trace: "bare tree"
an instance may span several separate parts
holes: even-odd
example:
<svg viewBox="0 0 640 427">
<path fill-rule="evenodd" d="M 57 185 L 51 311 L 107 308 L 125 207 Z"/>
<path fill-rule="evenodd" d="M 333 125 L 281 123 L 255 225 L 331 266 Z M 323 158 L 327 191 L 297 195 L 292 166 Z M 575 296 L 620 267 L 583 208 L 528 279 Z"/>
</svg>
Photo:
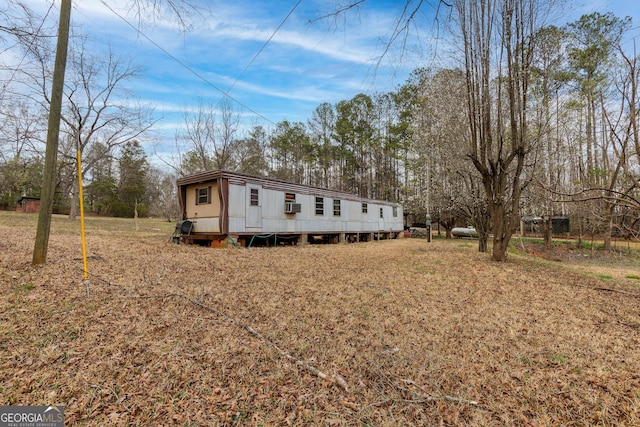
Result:
<svg viewBox="0 0 640 427">
<path fill-rule="evenodd" d="M 518 223 L 520 196 L 528 181 L 524 179 L 525 157 L 536 141 L 532 139 L 528 127 L 529 115 L 527 110 L 531 69 L 534 47 L 534 35 L 538 30 L 543 9 L 550 7 L 537 0 L 501 0 L 494 2 L 479 2 L 459 0 L 454 2 L 459 33 L 463 41 L 464 61 L 467 83 L 468 120 L 470 132 L 469 157 L 482 177 L 487 206 L 491 219 L 493 239 L 492 258 L 495 262 L 506 260 L 508 243 Z"/>
<path fill-rule="evenodd" d="M 81 45 L 72 52 L 67 83 L 67 102 L 61 118 L 65 125 L 64 131 L 68 134 L 71 145 L 65 155 L 74 160 L 77 152 L 83 156 L 93 144 L 99 143 L 104 149 L 91 151 L 92 155 L 82 160 L 83 176 L 88 176 L 95 164 L 105 156 L 112 156 L 117 148 L 139 138 L 152 127 L 154 122 L 150 117 L 149 111 L 138 106 L 125 104 L 122 100 L 131 97 L 124 86 L 128 81 L 137 77 L 142 70 L 127 59 L 116 57 L 111 50 L 105 55 L 92 55 Z M 77 185 L 74 188 L 69 218 L 75 218 L 78 197 Z"/>
<path fill-rule="evenodd" d="M 51 219 L 53 208 L 53 195 L 55 182 L 53 178 L 55 174 L 57 156 L 61 109 L 69 34 L 69 24 L 71 12 L 71 0 L 62 0 L 60 19 L 58 30 L 58 44 L 56 48 L 56 60 L 51 90 L 51 98 L 44 172 L 42 197 L 32 263 L 34 265 L 40 265 L 46 262 Z M 181 8 L 174 7 L 174 5 L 185 5 L 192 4 L 187 0 L 165 0 L 182 23 Z M 161 4 L 161 0 L 132 0 L 140 12 L 143 5 L 153 5 L 154 8 Z"/>
<path fill-rule="evenodd" d="M 155 168 L 150 168 L 149 171 L 146 184 L 151 197 L 150 198 L 149 214 L 157 217 L 166 219 L 168 221 L 173 221 L 179 218 L 179 208 L 177 198 L 176 176 L 173 174 L 169 174 Z"/>
<path fill-rule="evenodd" d="M 451 229 L 457 225 L 465 225 L 474 224 L 477 187 L 474 182 L 478 180 L 478 174 L 466 155 L 469 141 L 466 110 L 459 107 L 465 104 L 466 96 L 466 84 L 465 75 L 462 70 L 433 70 L 421 69 L 416 71 L 412 77 L 417 107 L 412 120 L 414 141 L 412 147 L 417 159 L 412 167 L 418 175 L 426 173 L 427 161 L 430 169 L 430 207 L 432 218 L 440 226 L 445 228 L 446 238 L 452 238 Z M 486 235 L 482 234 L 479 249 L 486 250 Z"/>
<path fill-rule="evenodd" d="M 213 168 L 213 160 L 212 155 L 215 138 L 214 130 L 215 124 L 215 117 L 211 110 L 211 107 L 205 107 L 201 100 L 196 113 L 192 114 L 184 113 L 184 133 L 177 135 L 176 142 L 181 141 L 185 142 L 189 148 L 185 154 L 180 158 L 180 165 L 179 169 L 189 173 L 209 170 Z"/>
<path fill-rule="evenodd" d="M 41 158 L 43 157 L 42 148 L 45 142 L 42 138 L 47 123 L 43 120 L 43 111 L 22 99 L 18 99 L 17 101 L 9 103 L 3 103 L 0 113 L 0 160 L 7 161 L 16 158 L 21 158 L 27 156 Z"/>
<path fill-rule="evenodd" d="M 42 148 L 44 143 L 42 140 L 43 128 L 47 125 L 39 111 L 31 110 L 25 100 L 19 99 L 14 102 L 8 103 L 3 103 L 0 109 L 0 208 L 14 208 L 17 197 L 24 196 L 40 197 L 42 180 L 42 164 L 44 155 Z"/>
<path fill-rule="evenodd" d="M 170 19 L 174 19 L 180 28 L 186 30 L 190 28 L 191 24 L 189 17 L 200 13 L 202 9 L 195 4 L 192 0 L 129 0 L 126 9 L 130 11 L 136 17 L 139 27 L 150 18 L 154 21 L 160 17 L 167 17 Z"/>
<path fill-rule="evenodd" d="M 623 67 L 615 87 L 619 95 L 620 105 L 616 114 L 610 113 L 603 107 L 612 149 L 612 164 L 607 170 L 607 177 L 606 186 L 602 189 L 605 195 L 605 220 L 608 226 L 604 236 L 605 249 L 609 250 L 611 246 L 611 233 L 614 226 L 614 211 L 619 210 L 625 220 L 630 219 L 633 225 L 637 224 L 640 219 L 640 182 L 638 170 L 640 166 L 640 130 L 638 106 L 640 102 L 640 68 L 638 64 L 639 56 L 628 56 L 622 49 L 618 48 L 622 61 Z M 638 232 L 625 221 L 621 221 L 616 225 L 623 236 L 629 236 Z"/>
<path fill-rule="evenodd" d="M 550 249 L 552 245 L 552 232 L 553 216 L 558 214 L 559 205 L 554 202 L 555 195 L 554 191 L 561 186 L 565 177 L 562 172 L 566 157 L 560 154 L 566 151 L 560 133 L 560 100 L 569 80 L 569 74 L 566 70 L 567 65 L 565 48 L 567 36 L 566 32 L 554 26 L 541 28 L 535 35 L 538 47 L 532 64 L 531 107 L 532 123 L 531 127 L 540 136 L 540 143 L 529 157 L 529 162 L 536 170 L 536 185 L 532 186 L 525 197 L 525 203 L 520 204 L 522 213 L 533 216 L 542 215 L 542 226 L 545 248 Z"/>
<path fill-rule="evenodd" d="M 78 191 L 75 167 L 78 152 L 83 156 L 89 151 L 92 155 L 82 160 L 83 175 L 88 177 L 94 165 L 106 156 L 112 156 L 116 148 L 130 141 L 138 138 L 152 126 L 153 122 L 148 111 L 125 100 L 133 98 L 125 87 L 127 82 L 137 77 L 143 71 L 125 58 L 116 57 L 110 49 L 106 55 L 91 54 L 86 47 L 82 38 L 75 38 L 68 61 L 64 100 L 61 116 L 63 137 L 58 144 L 58 153 L 63 157 L 59 167 L 67 169 L 66 173 L 56 175 L 66 177 L 69 181 L 62 183 L 65 189 L 69 189 L 72 196 L 69 214 L 71 219 L 75 218 L 78 199 Z M 33 91 L 29 97 L 34 100 L 38 99 L 40 103 L 32 102 L 41 110 L 46 110 L 50 104 L 48 89 L 52 72 L 49 67 L 49 54 L 53 49 L 46 43 L 30 44 L 25 47 L 33 65 L 23 70 L 23 80 Z M 93 145 L 99 143 L 105 149 L 97 150 L 90 150 Z"/>
<path fill-rule="evenodd" d="M 181 160 L 181 169 L 190 172 L 204 171 L 213 169 L 234 170 L 236 163 L 237 134 L 239 125 L 239 114 L 232 107 L 228 100 L 222 100 L 220 110 L 213 105 L 205 106 L 201 101 L 196 113 L 192 114 L 185 113 L 184 118 L 185 129 L 183 134 L 178 138 L 182 140 L 190 147 Z"/>
<path fill-rule="evenodd" d="M 574 183 L 571 187 L 554 188 L 555 192 L 562 195 L 561 200 L 572 202 L 578 214 L 579 245 L 584 231 L 589 231 L 592 238 L 597 234 L 603 237 L 605 249 L 610 250 L 613 231 L 628 236 L 634 231 L 628 227 L 629 221 L 636 225 L 638 198 L 637 174 L 638 161 L 634 149 L 636 139 L 635 130 L 637 126 L 637 93 L 638 77 L 637 58 L 627 55 L 620 45 L 624 32 L 630 27 L 630 18 L 619 19 L 610 14 L 602 15 L 596 13 L 582 17 L 578 22 L 567 26 L 571 31 L 570 53 L 572 77 L 578 81 L 580 90 L 571 104 L 577 115 L 570 118 L 575 127 L 573 139 L 587 142 L 570 148 L 569 152 L 573 165 L 571 179 Z M 615 52 L 619 58 L 618 67 L 612 67 Z"/>
<path fill-rule="evenodd" d="M 485 206 L 490 216 L 493 239 L 492 260 L 505 261 L 507 246 L 518 221 L 520 197 L 529 180 L 525 175 L 525 157 L 537 140 L 529 133 L 528 120 L 529 86 L 535 39 L 534 35 L 542 25 L 542 17 L 553 10 L 553 0 L 505 0 L 487 1 L 455 0 L 451 2 L 440 1 L 436 3 L 436 17 L 440 16 L 439 7 L 443 5 L 451 6 L 451 16 L 455 23 L 455 37 L 459 37 L 462 47 L 466 84 L 469 137 L 469 158 L 481 176 L 486 200 Z M 384 57 L 392 44 L 398 43 L 404 48 L 410 29 L 416 24 L 417 11 L 424 5 L 434 6 L 430 3 L 405 1 L 384 50 Z M 361 3 L 353 1 L 348 7 L 339 9 L 334 16 Z"/>
<path fill-rule="evenodd" d="M 231 170 L 235 169 L 237 162 L 237 158 L 236 154 L 237 148 L 237 135 L 239 127 L 239 113 L 233 107 L 229 99 L 225 97 L 220 104 L 220 124 L 215 128 L 214 132 L 216 136 L 214 147 L 214 168 L 222 170 Z"/>
</svg>

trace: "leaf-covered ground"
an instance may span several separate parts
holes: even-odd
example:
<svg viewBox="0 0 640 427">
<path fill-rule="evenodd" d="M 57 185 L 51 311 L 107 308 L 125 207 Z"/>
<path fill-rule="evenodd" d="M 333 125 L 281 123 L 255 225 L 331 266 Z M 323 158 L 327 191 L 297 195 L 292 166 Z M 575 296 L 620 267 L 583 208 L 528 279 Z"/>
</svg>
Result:
<svg viewBox="0 0 640 427">
<path fill-rule="evenodd" d="M 533 254 L 512 252 L 507 263 L 491 263 L 486 254 L 478 254 L 475 242 L 407 239 L 353 244 L 217 249 L 168 243 L 174 225 L 150 220 L 87 219 L 88 284 L 83 282 L 80 223 L 55 216 L 46 266 L 31 267 L 36 216 L 0 212 L 0 405 L 64 405 L 67 425 L 298 426 L 381 426 L 424 425 L 529 426 L 640 425 L 640 266 L 635 257 L 606 265 L 547 260 Z"/>
</svg>

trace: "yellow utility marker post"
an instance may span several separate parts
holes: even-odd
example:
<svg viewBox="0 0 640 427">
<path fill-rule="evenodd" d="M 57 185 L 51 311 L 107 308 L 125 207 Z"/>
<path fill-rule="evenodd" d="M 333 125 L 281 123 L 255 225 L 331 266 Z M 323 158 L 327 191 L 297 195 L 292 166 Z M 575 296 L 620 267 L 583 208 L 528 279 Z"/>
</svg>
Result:
<svg viewBox="0 0 640 427">
<path fill-rule="evenodd" d="M 81 158 L 81 154 L 79 150 L 77 152 L 78 178 L 79 192 L 80 223 L 81 221 L 81 233 L 82 245 L 83 263 L 84 283 L 86 287 L 87 296 L 89 296 L 89 287 L 90 283 L 88 274 L 87 261 L 86 247 L 85 228 L 84 216 L 83 199 L 83 182 L 82 175 Z"/>
</svg>

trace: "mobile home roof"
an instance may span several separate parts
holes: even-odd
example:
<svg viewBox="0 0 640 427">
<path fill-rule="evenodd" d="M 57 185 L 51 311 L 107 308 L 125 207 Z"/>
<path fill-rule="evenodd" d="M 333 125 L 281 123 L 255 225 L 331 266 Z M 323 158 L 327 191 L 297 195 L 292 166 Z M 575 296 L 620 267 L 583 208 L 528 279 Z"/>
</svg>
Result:
<svg viewBox="0 0 640 427">
<path fill-rule="evenodd" d="M 210 182 L 210 181 L 221 178 L 228 179 L 231 184 L 243 185 L 247 183 L 260 184 L 263 188 L 297 193 L 337 199 L 359 201 L 364 203 L 381 204 L 396 206 L 400 206 L 400 203 L 371 199 L 365 198 L 348 192 L 333 190 L 293 183 L 281 180 L 228 171 L 214 170 L 194 174 L 177 179 L 178 187 L 194 184 Z"/>
</svg>

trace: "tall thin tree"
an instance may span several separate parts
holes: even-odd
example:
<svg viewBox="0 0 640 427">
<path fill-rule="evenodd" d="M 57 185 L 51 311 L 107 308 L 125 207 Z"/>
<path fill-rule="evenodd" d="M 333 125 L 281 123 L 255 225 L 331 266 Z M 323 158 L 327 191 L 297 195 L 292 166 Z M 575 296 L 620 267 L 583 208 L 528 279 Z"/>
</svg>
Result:
<svg viewBox="0 0 640 427">
<path fill-rule="evenodd" d="M 55 189 L 55 178 L 62 102 L 69 36 L 69 29 L 71 10 L 71 0 L 62 0 L 60 14 L 54 71 L 52 82 L 45 162 L 45 168 L 43 180 L 43 190 L 41 196 L 41 208 L 39 216 L 35 243 L 32 261 L 32 265 L 43 265 L 46 261 Z M 158 5 L 165 1 L 171 11 L 175 13 L 181 27 L 186 28 L 187 24 L 181 11 L 191 7 L 189 0 L 133 0 L 140 14 L 145 4 L 151 5 L 154 13 L 159 13 Z"/>
</svg>

